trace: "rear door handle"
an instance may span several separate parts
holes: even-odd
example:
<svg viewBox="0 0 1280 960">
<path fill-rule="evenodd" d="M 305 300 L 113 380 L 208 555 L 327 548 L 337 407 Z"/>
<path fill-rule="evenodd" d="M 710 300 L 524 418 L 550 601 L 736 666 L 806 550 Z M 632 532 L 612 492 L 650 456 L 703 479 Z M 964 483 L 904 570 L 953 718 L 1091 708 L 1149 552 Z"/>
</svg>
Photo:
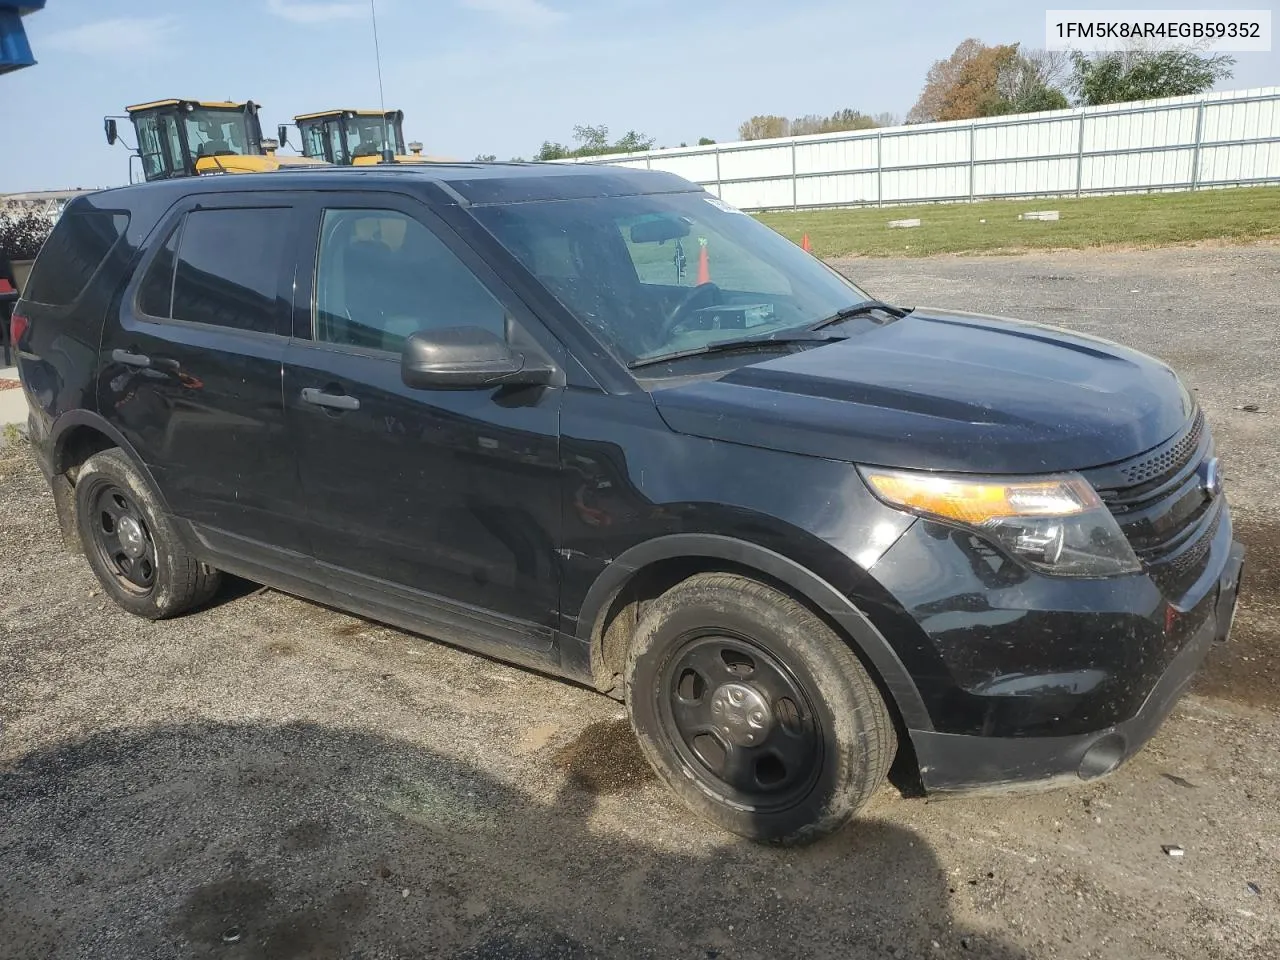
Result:
<svg viewBox="0 0 1280 960">
<path fill-rule="evenodd" d="M 360 405 L 359 399 L 350 395 L 329 393 L 318 388 L 303 388 L 301 392 L 301 399 L 306 403 L 338 410 L 350 411 L 359 409 Z"/>
<path fill-rule="evenodd" d="M 147 356 L 130 352 L 130 351 L 122 349 L 114 349 L 111 354 L 112 361 L 128 366 L 138 368 L 149 368 L 152 363 L 151 359 Z"/>
</svg>

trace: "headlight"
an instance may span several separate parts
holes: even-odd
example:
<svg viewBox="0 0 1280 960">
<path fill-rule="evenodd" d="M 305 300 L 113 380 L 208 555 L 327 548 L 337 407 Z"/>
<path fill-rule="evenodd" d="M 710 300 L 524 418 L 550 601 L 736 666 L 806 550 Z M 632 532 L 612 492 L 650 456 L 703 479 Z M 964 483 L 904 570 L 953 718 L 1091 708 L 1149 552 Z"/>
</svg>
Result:
<svg viewBox="0 0 1280 960">
<path fill-rule="evenodd" d="M 933 474 L 871 468 L 859 468 L 870 489 L 887 504 L 922 516 L 974 530 L 991 540 L 1026 565 L 1038 571 L 1059 576 L 1102 577 L 1139 572 L 1142 567 L 1116 521 L 1087 481 L 1075 474 L 1016 479 Z"/>
</svg>

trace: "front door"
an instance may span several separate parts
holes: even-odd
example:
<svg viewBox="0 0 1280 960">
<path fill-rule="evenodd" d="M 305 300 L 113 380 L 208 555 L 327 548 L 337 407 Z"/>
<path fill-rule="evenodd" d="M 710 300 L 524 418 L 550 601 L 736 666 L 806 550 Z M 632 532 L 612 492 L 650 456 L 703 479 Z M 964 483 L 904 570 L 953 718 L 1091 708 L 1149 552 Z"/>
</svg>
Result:
<svg viewBox="0 0 1280 960">
<path fill-rule="evenodd" d="M 367 196 L 318 200 L 306 231 L 312 247 L 303 246 L 304 262 L 315 264 L 313 277 L 300 280 L 294 335 L 285 357 L 284 396 L 290 433 L 298 449 L 302 485 L 316 558 L 329 573 L 333 591 L 420 615 L 425 631 L 474 647 L 514 643 L 550 658 L 559 597 L 557 549 L 560 536 L 558 425 L 561 387 L 423 391 L 405 386 L 400 376 L 400 352 L 407 335 L 419 330 L 474 324 L 557 361 L 555 344 L 528 340 L 536 320 L 488 268 L 421 204 L 389 196 L 370 205 Z"/>
<path fill-rule="evenodd" d="M 107 324 L 101 347 L 98 389 L 99 411 L 120 429 L 152 471 L 174 514 L 214 531 L 304 553 L 308 550 L 295 509 L 297 469 L 285 431 L 280 384 L 294 271 L 295 213 L 289 197 L 260 194 L 215 194 L 182 204 L 156 232 L 156 241 L 121 300 L 119 324 Z"/>
</svg>

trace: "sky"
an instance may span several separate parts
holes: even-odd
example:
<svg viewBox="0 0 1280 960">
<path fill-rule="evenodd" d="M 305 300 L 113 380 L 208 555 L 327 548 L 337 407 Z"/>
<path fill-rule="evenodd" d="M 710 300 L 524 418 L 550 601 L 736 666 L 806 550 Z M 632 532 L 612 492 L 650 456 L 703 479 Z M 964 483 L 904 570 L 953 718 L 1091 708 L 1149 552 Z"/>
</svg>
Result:
<svg viewBox="0 0 1280 960">
<path fill-rule="evenodd" d="M 970 35 L 989 43 L 1044 44 L 1044 6 L 1017 0 L 902 0 L 860 4 L 844 0 L 375 0 L 387 107 L 405 110 L 405 140 L 421 140 L 429 153 L 457 158 L 532 156 L 544 140 L 571 143 L 576 124 L 605 124 L 615 138 L 633 128 L 669 147 L 706 137 L 733 141 L 739 122 L 755 114 L 828 114 L 843 107 L 904 115 L 915 101 L 930 65 Z M 109 186 L 128 182 L 128 153 L 105 143 L 101 120 L 130 104 L 171 97 L 257 101 L 265 135 L 297 114 L 335 107 L 377 108 L 378 86 L 369 0 L 227 0 L 214 4 L 152 0 L 48 0 L 47 8 L 24 19 L 38 65 L 0 77 L 0 192 Z M 1280 53 L 1239 54 L 1234 78 L 1218 85 L 1219 90 L 1280 84 Z M 1094 2 L 1095 8 L 1214 7 L 1212 0 L 1193 3 Z M 1218 6 L 1267 8 L 1274 0 L 1242 0 Z"/>
</svg>

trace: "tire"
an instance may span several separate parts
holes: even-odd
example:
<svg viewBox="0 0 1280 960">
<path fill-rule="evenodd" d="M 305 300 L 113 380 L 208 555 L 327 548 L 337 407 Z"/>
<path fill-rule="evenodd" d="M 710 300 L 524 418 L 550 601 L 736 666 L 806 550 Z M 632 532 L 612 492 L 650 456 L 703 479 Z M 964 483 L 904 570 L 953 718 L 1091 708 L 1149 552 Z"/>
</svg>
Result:
<svg viewBox="0 0 1280 960">
<path fill-rule="evenodd" d="M 898 746 L 893 721 L 872 679 L 846 642 L 806 607 L 778 589 L 738 575 L 707 572 L 684 580 L 650 604 L 638 623 L 626 665 L 627 699 L 632 725 L 642 750 L 659 775 L 693 810 L 724 829 L 749 839 L 788 844 L 806 843 L 834 831 L 858 812 L 886 777 Z"/>
<path fill-rule="evenodd" d="M 94 454 L 83 464 L 76 479 L 75 494 L 76 523 L 85 556 L 106 593 L 126 611 L 151 620 L 173 617 L 208 601 L 216 591 L 220 580 L 219 572 L 190 555 L 145 478 L 122 451 L 114 447 Z"/>
</svg>

